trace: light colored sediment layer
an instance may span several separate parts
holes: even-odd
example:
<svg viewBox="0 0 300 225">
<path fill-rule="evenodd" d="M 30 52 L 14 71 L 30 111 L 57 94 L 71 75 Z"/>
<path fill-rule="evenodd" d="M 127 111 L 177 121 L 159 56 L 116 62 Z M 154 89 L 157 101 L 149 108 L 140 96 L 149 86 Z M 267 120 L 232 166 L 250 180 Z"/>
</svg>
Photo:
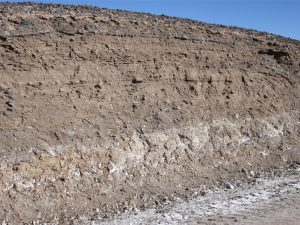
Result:
<svg viewBox="0 0 300 225">
<path fill-rule="evenodd" d="M 20 163 L 16 165 L 1 163 L 1 197 L 2 201 L 9 196 L 14 198 L 13 207 L 20 212 L 29 205 L 36 207 L 41 212 L 40 217 L 45 213 L 51 216 L 65 209 L 79 211 L 81 207 L 86 208 L 91 204 L 100 211 L 96 202 L 102 200 L 104 195 L 109 200 L 119 191 L 114 188 L 119 187 L 127 188 L 129 197 L 137 196 L 143 192 L 143 188 L 155 181 L 160 187 L 155 191 L 157 195 L 168 196 L 177 190 L 190 185 L 195 187 L 202 184 L 203 171 L 213 171 L 219 168 L 227 167 L 235 161 L 236 166 L 244 169 L 245 176 L 251 176 L 245 168 L 252 167 L 251 163 L 263 163 L 278 157 L 281 163 L 299 161 L 299 150 L 292 145 L 277 155 L 269 148 L 261 147 L 271 145 L 280 147 L 287 137 L 287 133 L 295 133 L 299 128 L 299 112 L 295 111 L 269 118 L 254 119 L 216 120 L 211 123 L 205 122 L 181 129 L 176 128 L 152 133 L 134 133 L 130 140 L 129 145 L 122 148 L 118 142 L 108 142 L 101 146 L 94 146 L 85 151 L 78 151 L 78 149 L 88 149 L 84 146 L 45 146 L 45 155 L 40 158 L 36 158 L 29 162 Z M 67 201 L 71 200 L 66 207 L 59 205 L 62 200 Z M 127 207 L 134 208 L 137 202 L 132 201 Z M 29 201 L 28 196 L 35 196 L 34 201 Z M 191 173 L 194 181 L 190 181 L 191 177 L 186 178 Z M 205 174 L 209 179 L 213 178 L 209 174 Z M 177 185 L 169 189 L 169 185 Z M 71 203 L 75 198 L 77 203 Z M 29 209 L 23 212 L 28 213 Z M 174 180 L 169 178 L 174 176 Z"/>
</svg>

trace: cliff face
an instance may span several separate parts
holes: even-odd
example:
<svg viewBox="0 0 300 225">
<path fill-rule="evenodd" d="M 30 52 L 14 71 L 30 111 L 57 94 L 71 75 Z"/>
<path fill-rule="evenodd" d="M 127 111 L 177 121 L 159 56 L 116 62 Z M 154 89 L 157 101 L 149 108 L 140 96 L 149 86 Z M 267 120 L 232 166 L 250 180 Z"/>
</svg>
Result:
<svg viewBox="0 0 300 225">
<path fill-rule="evenodd" d="M 0 220 L 15 224 L 37 221 L 63 224 L 82 216 L 93 218 L 103 217 L 128 209 L 151 206 L 176 197 L 187 196 L 199 187 L 223 184 L 232 180 L 246 180 L 262 172 L 286 168 L 294 163 L 300 163 L 300 46 L 299 42 L 268 34 L 247 30 L 200 23 L 182 19 L 83 7 L 27 4 L 0 4 L 0 205 Z"/>
</svg>

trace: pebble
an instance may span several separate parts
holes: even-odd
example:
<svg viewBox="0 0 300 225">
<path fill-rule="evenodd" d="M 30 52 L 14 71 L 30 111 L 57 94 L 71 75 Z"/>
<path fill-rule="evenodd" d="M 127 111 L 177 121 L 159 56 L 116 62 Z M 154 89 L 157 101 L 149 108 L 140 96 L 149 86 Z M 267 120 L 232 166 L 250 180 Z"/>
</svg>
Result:
<svg viewBox="0 0 300 225">
<path fill-rule="evenodd" d="M 0 83 L 0 91 L 6 91 L 8 88 L 6 85 Z"/>
<path fill-rule="evenodd" d="M 9 31 L 5 31 L 2 33 L 6 36 L 10 36 L 10 32 Z"/>
<path fill-rule="evenodd" d="M 237 113 L 234 113 L 234 118 L 237 119 L 241 116 Z"/>
<path fill-rule="evenodd" d="M 234 186 L 232 184 L 228 183 L 224 186 L 228 189 L 234 189 Z"/>
<path fill-rule="evenodd" d="M 132 83 L 135 84 L 142 83 L 143 81 L 141 78 L 135 77 L 132 79 Z"/>
</svg>

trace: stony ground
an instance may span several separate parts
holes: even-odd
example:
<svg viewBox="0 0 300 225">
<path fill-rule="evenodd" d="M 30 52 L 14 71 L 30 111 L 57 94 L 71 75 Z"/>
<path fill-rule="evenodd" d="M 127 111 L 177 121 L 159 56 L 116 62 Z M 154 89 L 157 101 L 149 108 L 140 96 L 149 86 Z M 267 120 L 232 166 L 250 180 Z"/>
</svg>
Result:
<svg viewBox="0 0 300 225">
<path fill-rule="evenodd" d="M 0 222 L 11 224 L 30 224 L 34 223 L 69 224 L 82 218 L 88 219 L 109 218 L 126 211 L 157 207 L 168 201 L 187 198 L 200 188 L 206 189 L 230 186 L 237 182 L 242 183 L 275 171 L 284 171 L 291 166 L 300 163 L 300 41 L 244 29 L 206 24 L 194 21 L 168 17 L 84 7 L 31 4 L 16 4 L 0 3 L 0 202 Z"/>
</svg>

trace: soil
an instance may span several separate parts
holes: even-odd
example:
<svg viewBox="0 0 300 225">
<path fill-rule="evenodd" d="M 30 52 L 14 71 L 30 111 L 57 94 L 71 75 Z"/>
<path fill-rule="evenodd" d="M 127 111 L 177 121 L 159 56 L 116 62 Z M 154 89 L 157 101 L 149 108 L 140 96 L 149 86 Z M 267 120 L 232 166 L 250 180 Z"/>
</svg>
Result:
<svg viewBox="0 0 300 225">
<path fill-rule="evenodd" d="M 165 202 L 188 198 L 198 190 L 208 190 L 214 187 L 229 187 L 270 174 L 278 173 L 300 163 L 300 42 L 271 34 L 238 28 L 207 24 L 185 19 L 78 6 L 0 3 L 0 183 L 0 223 L 5 224 L 73 224 L 81 218 L 91 221 L 101 218 L 110 219 L 123 212 L 161 206 Z"/>
</svg>

